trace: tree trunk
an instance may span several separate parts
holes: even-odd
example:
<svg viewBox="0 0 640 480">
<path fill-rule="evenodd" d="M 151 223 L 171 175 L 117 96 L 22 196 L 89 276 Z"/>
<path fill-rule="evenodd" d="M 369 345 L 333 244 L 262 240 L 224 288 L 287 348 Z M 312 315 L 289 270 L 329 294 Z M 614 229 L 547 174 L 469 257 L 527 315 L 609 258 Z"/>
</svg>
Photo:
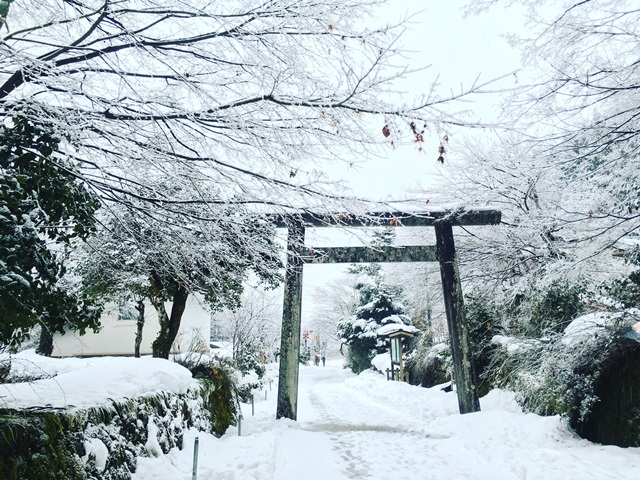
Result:
<svg viewBox="0 0 640 480">
<path fill-rule="evenodd" d="M 134 350 L 134 354 L 135 358 L 140 358 L 140 349 L 142 338 L 143 329 L 145 321 L 144 317 L 145 311 L 145 307 L 143 299 L 137 301 L 136 307 L 135 307 L 138 312 L 137 325 L 135 340 Z"/>
<path fill-rule="evenodd" d="M 39 355 L 50 357 L 52 353 L 53 349 L 53 337 L 51 332 L 49 328 L 43 325 L 41 328 L 41 331 L 38 344 L 36 351 Z"/>
<path fill-rule="evenodd" d="M 158 335 L 152 346 L 153 356 L 156 357 L 168 359 L 171 348 L 179 330 L 182 316 L 186 307 L 186 302 L 188 297 L 188 293 L 186 289 L 180 286 L 176 290 L 173 297 L 173 303 L 170 318 L 167 314 L 164 304 L 161 300 L 154 301 L 154 305 L 158 313 L 160 328 Z"/>
</svg>

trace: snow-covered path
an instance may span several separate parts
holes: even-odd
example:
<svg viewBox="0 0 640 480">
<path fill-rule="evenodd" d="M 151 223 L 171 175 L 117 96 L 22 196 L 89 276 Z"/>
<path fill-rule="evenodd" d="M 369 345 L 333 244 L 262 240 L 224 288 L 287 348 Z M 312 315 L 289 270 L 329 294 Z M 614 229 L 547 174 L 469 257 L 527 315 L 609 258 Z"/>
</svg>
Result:
<svg viewBox="0 0 640 480">
<path fill-rule="evenodd" d="M 276 389 L 256 393 L 255 416 L 251 416 L 251 405 L 243 405 L 242 437 L 233 427 L 220 439 L 190 430 L 185 437 L 185 448 L 160 458 L 141 458 L 135 478 L 139 480 L 191 479 L 194 436 L 199 435 L 200 452 L 197 478 L 203 480 L 281 479 L 286 480 L 397 479 L 443 479 L 567 480 L 636 480 L 640 474 L 640 449 L 625 449 L 595 445 L 575 437 L 558 418 L 522 414 L 508 394 L 496 391 L 481 400 L 483 412 L 462 416 L 458 414 L 455 394 L 390 382 L 371 371 L 357 377 L 342 368 L 339 360 L 328 362 L 326 367 L 301 367 L 298 421 L 274 420 Z"/>
</svg>

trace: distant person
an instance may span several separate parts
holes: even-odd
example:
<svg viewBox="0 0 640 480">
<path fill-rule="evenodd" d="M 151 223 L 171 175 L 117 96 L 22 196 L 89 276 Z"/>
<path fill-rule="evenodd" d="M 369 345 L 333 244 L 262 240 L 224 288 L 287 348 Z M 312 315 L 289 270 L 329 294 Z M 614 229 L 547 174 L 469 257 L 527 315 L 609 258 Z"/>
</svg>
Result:
<svg viewBox="0 0 640 480">
<path fill-rule="evenodd" d="M 323 368 L 325 365 L 326 359 L 327 358 L 323 355 L 321 359 L 322 360 Z"/>
<path fill-rule="evenodd" d="M 318 355 L 316 354 L 314 357 L 315 361 L 315 365 L 318 366 L 319 366 L 319 363 L 320 359 Z"/>
</svg>

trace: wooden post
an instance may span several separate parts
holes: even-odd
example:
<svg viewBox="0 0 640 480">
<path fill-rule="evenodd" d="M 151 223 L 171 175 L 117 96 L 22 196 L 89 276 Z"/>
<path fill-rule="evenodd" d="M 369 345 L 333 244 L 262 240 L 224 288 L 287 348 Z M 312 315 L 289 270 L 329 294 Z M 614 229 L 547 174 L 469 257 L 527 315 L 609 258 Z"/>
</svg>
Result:
<svg viewBox="0 0 640 480">
<path fill-rule="evenodd" d="M 297 408 L 300 344 L 301 314 L 303 271 L 302 251 L 304 247 L 305 233 L 305 228 L 301 220 L 292 219 L 288 225 L 287 254 L 287 262 L 285 276 L 285 281 L 280 356 L 278 395 L 276 418 L 287 418 L 297 420 Z"/>
<path fill-rule="evenodd" d="M 451 346 L 454 369 L 454 378 L 456 383 L 460 414 L 480 411 L 479 399 L 475 373 L 464 311 L 463 296 L 459 274 L 452 227 L 451 223 L 442 223 L 435 226 L 437 255 L 440 266 L 447 320 Z"/>
</svg>

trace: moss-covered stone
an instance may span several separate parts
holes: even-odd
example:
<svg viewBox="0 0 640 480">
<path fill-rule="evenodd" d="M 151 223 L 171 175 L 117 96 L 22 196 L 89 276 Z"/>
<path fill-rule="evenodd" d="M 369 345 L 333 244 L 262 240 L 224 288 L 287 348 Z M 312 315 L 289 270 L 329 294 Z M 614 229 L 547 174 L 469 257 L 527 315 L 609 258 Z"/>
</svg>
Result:
<svg viewBox="0 0 640 480">
<path fill-rule="evenodd" d="M 620 336 L 608 345 L 606 349 L 600 352 L 602 359 L 595 374 L 594 393 L 598 399 L 584 419 L 575 414 L 571 419 L 571 423 L 581 437 L 600 443 L 625 447 L 640 447 L 640 376 L 638 372 L 640 368 L 640 345 L 637 341 Z"/>
<path fill-rule="evenodd" d="M 2 433 L 0 437 L 0 478 L 8 480 L 46 480 L 54 478 L 61 478 L 73 480 L 86 478 L 78 475 L 77 458 L 68 455 L 65 436 L 67 431 L 78 427 L 73 420 L 62 413 L 54 412 L 7 413 L 0 415 L 0 429 Z"/>
<path fill-rule="evenodd" d="M 80 411 L 60 410 L 40 411 L 0 411 L 0 479 L 5 480 L 85 480 L 128 480 L 136 468 L 136 458 L 147 454 L 145 448 L 148 438 L 148 425 L 151 420 L 157 428 L 158 442 L 165 454 L 174 447 L 182 448 L 185 423 L 184 412 L 188 412 L 189 424 L 198 423 L 199 428 L 211 429 L 211 410 L 204 407 L 200 391 L 182 395 L 160 394 L 117 402 Z M 85 441 L 98 439 L 107 447 L 108 455 L 104 469 L 97 467 L 95 456 L 87 454 Z"/>
<path fill-rule="evenodd" d="M 157 441 L 163 453 L 167 453 L 173 448 L 183 448 L 184 430 L 192 427 L 222 435 L 230 425 L 235 424 L 237 413 L 237 392 L 230 366 L 211 361 L 189 367 L 193 374 L 200 379 L 202 386 L 182 395 L 163 393 L 124 400 L 81 410 L 45 409 L 16 411 L 12 410 L 0 410 L 0 480 L 128 480 L 136 469 L 136 458 L 154 453 L 146 451 L 150 421 L 155 427 Z M 86 446 L 99 440 L 107 449 L 108 453 L 104 469 L 101 461 L 99 466 L 94 455 Z"/>
</svg>

